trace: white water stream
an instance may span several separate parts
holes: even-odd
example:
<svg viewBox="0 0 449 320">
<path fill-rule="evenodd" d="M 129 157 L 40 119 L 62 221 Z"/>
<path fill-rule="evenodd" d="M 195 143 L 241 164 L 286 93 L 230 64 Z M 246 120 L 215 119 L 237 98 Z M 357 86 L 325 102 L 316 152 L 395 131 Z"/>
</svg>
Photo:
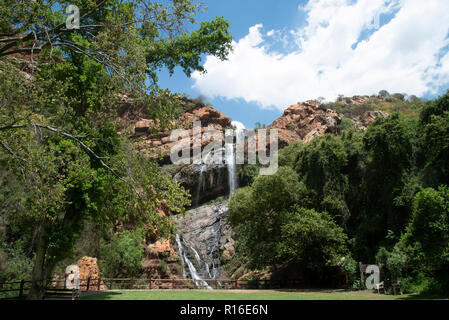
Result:
<svg viewBox="0 0 449 320">
<path fill-rule="evenodd" d="M 229 197 L 233 194 L 236 188 L 237 183 L 236 178 L 236 165 L 234 147 L 234 143 L 226 143 L 225 146 L 225 159 L 227 167 L 229 183 Z M 229 136 L 228 133 L 227 136 Z"/>
<path fill-rule="evenodd" d="M 188 268 L 192 279 L 195 280 L 196 286 L 200 287 L 204 287 L 211 290 L 213 288 L 209 286 L 207 282 L 202 279 L 199 275 L 195 267 L 186 254 L 179 235 L 177 233 L 176 238 L 176 240 L 181 258 L 182 261 L 184 278 L 187 278 L 186 269 L 185 264 Z M 193 249 L 193 246 L 189 248 Z M 196 256 L 197 254 L 195 250 Z"/>
</svg>

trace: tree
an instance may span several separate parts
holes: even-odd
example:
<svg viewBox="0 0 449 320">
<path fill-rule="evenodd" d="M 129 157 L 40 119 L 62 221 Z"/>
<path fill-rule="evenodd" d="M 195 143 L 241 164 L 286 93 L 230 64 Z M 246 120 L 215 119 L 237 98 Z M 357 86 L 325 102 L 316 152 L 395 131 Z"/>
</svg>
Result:
<svg viewBox="0 0 449 320">
<path fill-rule="evenodd" d="M 316 100 L 320 105 L 324 103 L 326 100 L 326 98 L 321 96 L 316 99 Z"/>
<path fill-rule="evenodd" d="M 422 150 L 425 161 L 425 167 L 424 167 L 426 182 L 431 186 L 435 186 L 442 183 L 449 184 L 449 170 L 448 166 L 449 162 L 449 112 L 445 112 L 442 116 L 432 116 L 429 123 L 425 127 L 423 131 L 422 144 Z"/>
<path fill-rule="evenodd" d="M 282 233 L 281 240 L 278 245 L 277 253 L 281 261 L 294 263 L 310 269 L 319 269 L 327 265 L 336 265 L 347 252 L 346 242 L 347 237 L 342 228 L 337 225 L 327 213 L 321 213 L 311 209 L 295 207 L 285 214 L 285 222 L 282 226 Z"/>
<path fill-rule="evenodd" d="M 420 118 L 420 130 L 422 133 L 420 144 L 419 165 L 423 167 L 423 179 L 428 187 L 436 187 L 442 184 L 449 185 L 449 172 L 448 168 L 449 150 L 449 92 L 436 100 L 431 102 L 421 111 Z"/>
<path fill-rule="evenodd" d="M 14 205 L 17 214 L 9 215 L 8 223 L 27 226 L 27 232 L 35 232 L 32 245 L 36 254 L 30 298 L 40 299 L 56 264 L 69 255 L 82 226 L 82 221 L 88 217 L 101 226 L 117 219 L 150 225 L 150 237 L 158 237 L 170 234 L 174 228 L 168 217 L 161 217 L 157 211 L 163 200 L 173 212 L 183 213 L 188 202 L 186 191 L 171 179 L 160 174 L 156 162 L 133 150 L 129 142 L 117 133 L 120 128 L 115 113 L 123 96 L 137 104 L 145 104 L 151 116 L 164 128 L 174 114 L 176 99 L 157 87 L 157 71 L 165 66 L 172 72 L 178 64 L 188 74 L 195 70 L 204 71 L 200 63 L 203 52 L 224 59 L 232 46 L 227 21 L 221 18 L 202 23 L 197 31 L 187 32 L 187 26 L 195 22 L 194 16 L 201 8 L 190 0 L 167 1 L 163 4 L 152 1 L 89 0 L 67 1 L 31 1 L 7 0 L 0 3 L 0 105 L 0 121 L 1 173 L 6 172 L 20 182 L 24 199 Z M 80 29 L 66 29 L 64 16 L 58 10 L 71 3 L 81 9 Z"/>
<path fill-rule="evenodd" d="M 406 225 L 410 210 L 408 203 L 404 197 L 405 193 L 413 197 L 415 188 L 415 179 L 416 171 L 414 171 L 416 152 L 416 123 L 413 119 L 409 120 L 403 118 L 399 114 L 395 113 L 386 118 L 379 118 L 369 127 L 363 138 L 363 147 L 366 154 L 366 165 L 360 188 L 361 194 L 359 209 L 363 215 L 356 237 L 356 249 L 363 260 L 373 260 L 379 246 L 385 244 L 387 230 L 391 230 L 396 234 L 400 234 Z M 410 191 L 405 190 L 406 186 L 410 187 Z"/>
<path fill-rule="evenodd" d="M 449 112 L 449 89 L 448 92 L 444 95 L 434 101 L 429 101 L 425 107 L 421 110 L 420 117 L 421 123 L 426 124 L 430 122 L 432 116 L 442 116 L 445 112 Z"/>
<path fill-rule="evenodd" d="M 271 265 L 277 261 L 276 249 L 282 234 L 281 230 L 282 225 L 285 221 L 284 216 L 288 209 L 295 204 L 306 206 L 310 206 L 312 201 L 313 195 L 299 180 L 298 176 L 293 169 L 286 167 L 280 167 L 277 173 L 271 176 L 258 176 L 250 187 L 238 189 L 231 198 L 228 204 L 229 211 L 228 220 L 233 228 L 238 229 L 237 234 L 239 241 L 244 242 L 243 247 L 247 248 L 246 254 L 250 259 L 254 267 Z"/>
<path fill-rule="evenodd" d="M 289 144 L 285 147 L 280 150 L 279 151 L 278 159 L 279 166 L 287 166 L 291 168 L 294 168 L 296 163 L 298 160 L 299 154 L 304 145 L 302 141 L 296 141 Z"/>
<path fill-rule="evenodd" d="M 319 269 L 329 265 L 335 265 L 340 258 L 347 253 L 346 242 L 346 236 L 343 231 L 326 212 L 318 212 L 312 209 L 304 208 L 312 205 L 314 194 L 307 189 L 293 169 L 282 166 L 274 176 L 259 176 L 250 187 L 238 189 L 228 203 L 229 211 L 228 219 L 237 234 L 238 247 L 246 252 L 240 253 L 248 258 L 251 266 L 259 268 L 274 265 L 279 263 L 301 265 L 305 268 L 314 269 Z"/>
<path fill-rule="evenodd" d="M 427 188 L 415 195 L 413 211 L 405 232 L 400 240 L 401 245 L 407 249 L 411 260 L 419 264 L 421 268 L 427 269 L 428 271 L 447 270 L 449 263 L 449 187 L 445 186 L 441 186 L 436 190 L 432 188 Z"/>
<path fill-rule="evenodd" d="M 49 0 L 26 2 L 15 0 L 5 0 L 1 6 L 0 29 L 3 38 L 0 50 L 0 57 L 20 53 L 37 53 L 49 48 L 63 48 L 87 55 L 96 61 L 108 66 L 114 71 L 138 74 L 153 72 L 165 64 L 172 73 L 177 64 L 181 66 L 187 74 L 194 70 L 205 71 L 200 62 L 202 53 L 208 53 L 224 59 L 231 48 L 228 22 L 221 17 L 209 22 L 203 22 L 199 29 L 188 34 L 186 26 L 196 23 L 195 16 L 201 9 L 201 5 L 189 0 L 181 0 L 162 2 L 143 0 L 76 0 L 72 1 L 58 0 Z M 67 17 L 62 16 L 58 9 L 74 5 L 80 9 L 80 29 L 71 29 L 66 27 Z M 81 36 L 85 43 L 73 42 L 72 34 Z"/>
<path fill-rule="evenodd" d="M 128 231 L 126 230 L 117 235 L 113 235 L 109 242 L 102 241 L 100 245 L 101 251 L 101 255 L 99 261 L 99 266 L 104 276 L 111 278 L 117 278 L 121 277 L 128 278 L 137 277 L 142 266 L 144 255 L 143 230 L 138 230 Z"/>
<path fill-rule="evenodd" d="M 386 90 L 381 90 L 380 92 L 379 90 L 378 97 L 386 98 L 389 98 L 390 96 L 389 92 Z"/>
<path fill-rule="evenodd" d="M 297 172 L 302 178 L 303 181 L 308 188 L 316 192 L 320 204 L 319 209 L 320 210 L 329 212 L 334 219 L 338 221 L 339 225 L 344 226 L 349 216 L 349 210 L 345 202 L 344 198 L 348 188 L 348 177 L 343 173 L 347 163 L 347 157 L 345 148 L 340 138 L 337 138 L 327 134 L 323 139 L 316 139 L 302 149 L 298 156 L 298 160 L 295 167 Z"/>
</svg>

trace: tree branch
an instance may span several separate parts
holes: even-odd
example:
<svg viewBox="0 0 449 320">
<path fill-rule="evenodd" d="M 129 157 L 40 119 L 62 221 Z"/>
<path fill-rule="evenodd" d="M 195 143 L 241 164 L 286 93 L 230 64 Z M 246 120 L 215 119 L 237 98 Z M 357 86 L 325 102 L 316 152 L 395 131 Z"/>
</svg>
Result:
<svg viewBox="0 0 449 320">
<path fill-rule="evenodd" d="M 36 127 L 47 130 L 51 132 L 59 134 L 64 136 L 75 142 L 80 145 L 83 150 L 98 161 L 101 165 L 103 167 L 109 171 L 115 176 L 119 179 L 127 183 L 116 171 L 109 166 L 102 160 L 103 158 L 99 156 L 90 148 L 76 136 L 69 133 L 61 129 L 55 128 L 47 125 L 43 125 L 34 123 L 30 125 L 11 125 L 0 127 L 0 131 L 12 129 L 16 129 L 31 126 Z M 2 145 L 6 150 L 13 155 L 16 155 L 7 145 L 0 141 Z"/>
<path fill-rule="evenodd" d="M 10 42 L 0 48 L 0 57 L 17 53 L 18 50 L 6 51 L 16 46 L 21 42 L 32 40 L 34 38 L 39 38 L 46 35 L 51 34 L 55 34 L 55 38 L 73 30 L 69 29 L 63 29 L 65 22 L 63 22 L 53 28 L 49 30 L 46 29 L 43 31 L 36 33 L 33 31 L 21 37 L 10 38 L 2 39 L 2 42 Z M 82 16 L 79 21 L 81 21 L 97 11 L 107 0 L 101 0 L 94 8 Z M 41 49 L 46 45 L 48 45 L 48 41 L 45 45 L 41 45 L 40 48 Z M 30 48 L 25 51 L 31 51 L 31 48 Z M 23 52 L 22 50 L 18 52 Z"/>
<path fill-rule="evenodd" d="M 7 144 L 0 140 L 0 145 L 10 153 L 10 154 L 24 162 L 27 162 L 27 160 L 17 155 Z"/>
<path fill-rule="evenodd" d="M 36 124 L 34 124 L 34 125 L 52 132 L 60 134 L 78 143 L 85 151 L 85 152 L 89 154 L 100 162 L 101 165 L 112 173 L 118 178 L 124 181 L 122 177 L 113 169 L 106 164 L 102 159 L 103 158 L 99 156 L 91 149 L 84 143 L 75 136 L 64 131 L 60 129 L 48 126 Z"/>
</svg>

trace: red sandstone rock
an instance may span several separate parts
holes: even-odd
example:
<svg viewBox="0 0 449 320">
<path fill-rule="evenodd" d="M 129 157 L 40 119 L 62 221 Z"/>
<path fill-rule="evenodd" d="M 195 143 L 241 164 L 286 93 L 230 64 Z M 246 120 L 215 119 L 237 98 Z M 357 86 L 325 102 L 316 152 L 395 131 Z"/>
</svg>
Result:
<svg viewBox="0 0 449 320">
<path fill-rule="evenodd" d="M 167 239 L 163 239 L 159 240 L 154 243 L 148 245 L 147 248 L 156 253 L 159 255 L 161 254 L 165 254 L 169 256 L 176 256 L 177 254 L 173 248 L 172 248 L 169 240 Z"/>
<path fill-rule="evenodd" d="M 338 134 L 339 132 L 338 126 L 341 121 L 341 116 L 335 111 L 330 109 L 326 110 L 322 109 L 316 101 L 307 101 L 302 103 L 298 103 L 287 108 L 282 116 L 273 122 L 267 129 L 278 129 L 279 139 L 279 147 L 281 148 L 294 141 L 300 140 L 306 143 L 310 142 L 316 137 L 322 136 L 327 133 Z"/>
<path fill-rule="evenodd" d="M 87 280 L 90 276 L 91 277 L 89 290 L 97 290 L 98 288 L 99 270 L 97 262 L 97 258 L 87 257 L 83 257 L 79 259 L 77 264 L 79 268 L 80 282 L 80 287 L 82 290 L 86 290 Z M 100 290 L 105 290 L 106 286 L 103 284 L 100 285 Z"/>
</svg>

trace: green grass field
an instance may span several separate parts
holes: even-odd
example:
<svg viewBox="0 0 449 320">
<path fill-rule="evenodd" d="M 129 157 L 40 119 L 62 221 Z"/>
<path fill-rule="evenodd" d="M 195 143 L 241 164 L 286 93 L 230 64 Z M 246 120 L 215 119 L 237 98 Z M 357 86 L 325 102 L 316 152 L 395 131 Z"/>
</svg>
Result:
<svg viewBox="0 0 449 320">
<path fill-rule="evenodd" d="M 422 297 L 414 295 L 399 295 L 397 296 L 373 293 L 372 291 L 296 291 L 256 290 L 252 291 L 246 290 L 239 291 L 235 290 L 230 291 L 216 290 L 212 291 L 198 290 L 117 290 L 115 291 L 105 292 L 89 296 L 82 297 L 82 300 L 398 300 L 421 299 L 449 299 L 440 297 Z"/>
</svg>

